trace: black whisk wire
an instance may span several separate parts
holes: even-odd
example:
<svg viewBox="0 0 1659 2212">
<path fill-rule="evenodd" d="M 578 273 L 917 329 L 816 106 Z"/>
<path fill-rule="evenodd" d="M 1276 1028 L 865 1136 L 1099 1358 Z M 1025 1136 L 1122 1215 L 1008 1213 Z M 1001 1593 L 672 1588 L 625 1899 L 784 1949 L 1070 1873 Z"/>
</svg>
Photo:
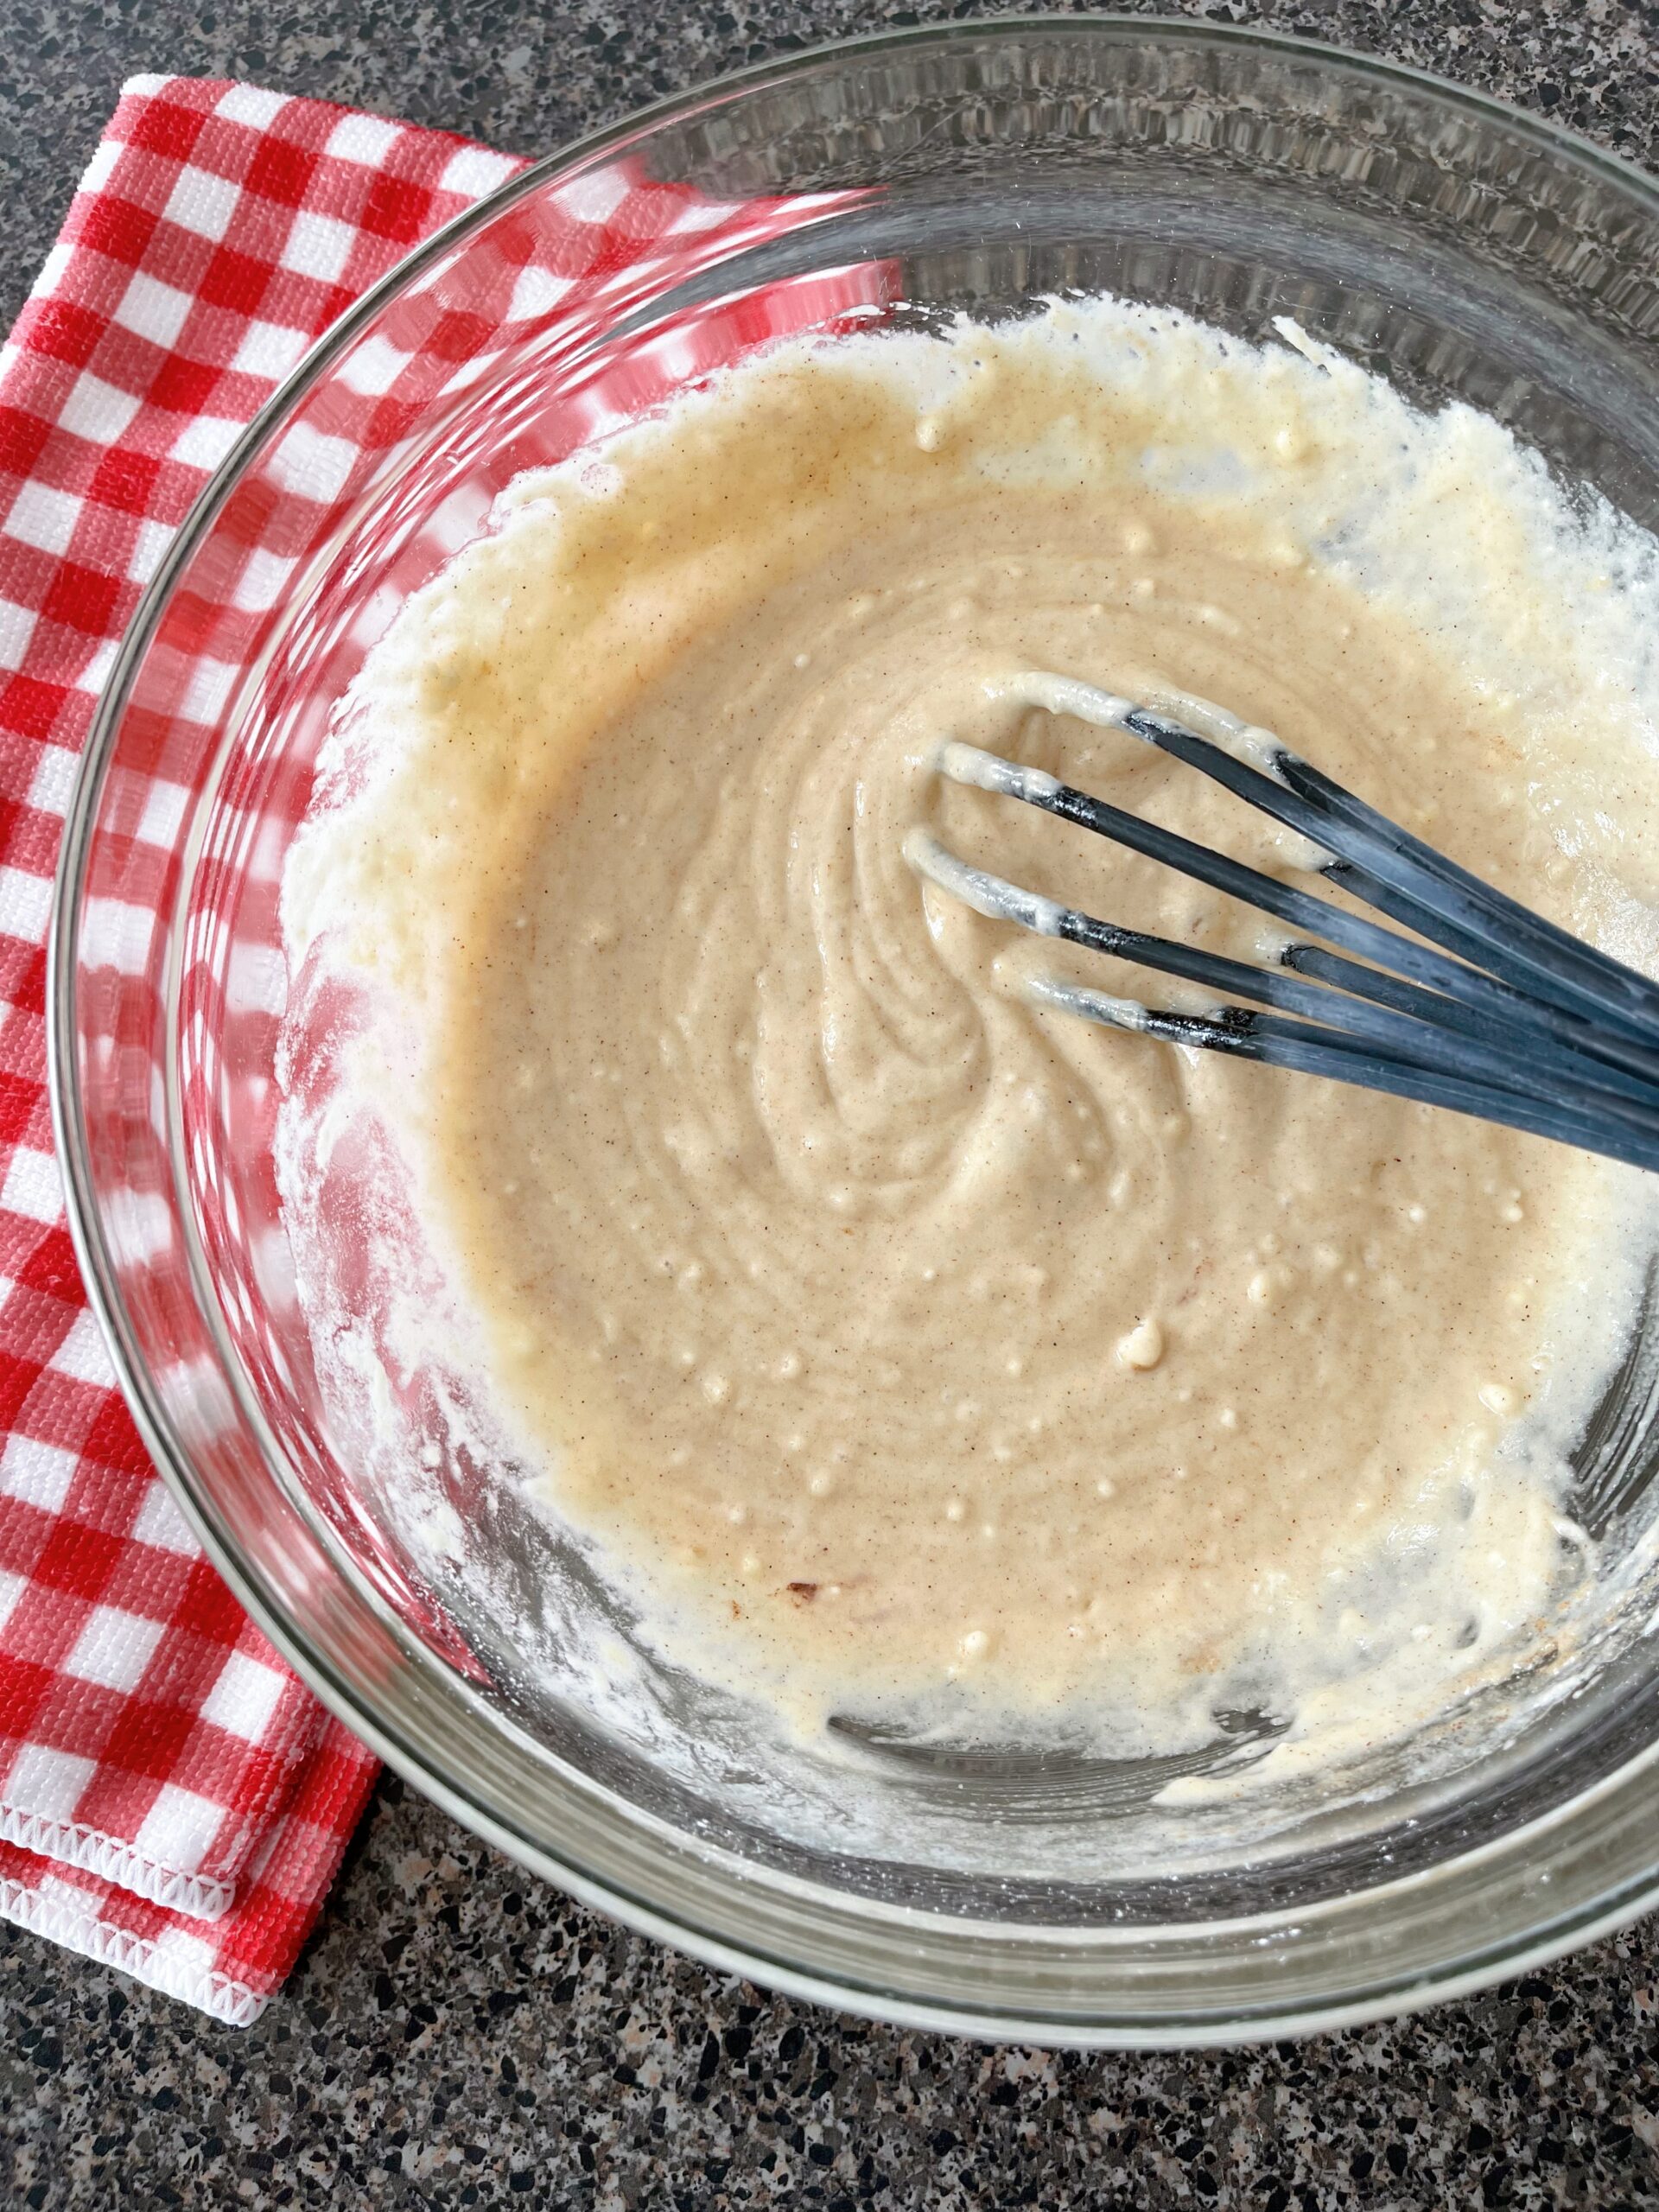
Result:
<svg viewBox="0 0 1659 2212">
<path fill-rule="evenodd" d="M 1353 1083 L 1521 1128 L 1645 1167 L 1659 1167 L 1659 986 L 1498 893 L 1383 817 L 1267 735 L 1216 715 L 1234 750 L 1161 713 L 1064 677 L 1032 674 L 1007 687 L 1015 700 L 1125 731 L 1199 771 L 1329 855 L 1314 873 L 1414 932 L 1408 938 L 1016 762 L 954 741 L 942 745 L 938 766 L 949 779 L 1038 807 L 1255 906 L 1300 933 L 1278 950 L 1276 967 L 1259 967 L 1101 920 L 963 862 L 925 832 L 913 833 L 906 852 L 918 873 L 984 914 L 1254 1003 L 1221 1003 L 1199 1014 L 1170 1011 L 1052 978 L 1032 987 L 1039 1001 L 1137 1034 Z"/>
</svg>

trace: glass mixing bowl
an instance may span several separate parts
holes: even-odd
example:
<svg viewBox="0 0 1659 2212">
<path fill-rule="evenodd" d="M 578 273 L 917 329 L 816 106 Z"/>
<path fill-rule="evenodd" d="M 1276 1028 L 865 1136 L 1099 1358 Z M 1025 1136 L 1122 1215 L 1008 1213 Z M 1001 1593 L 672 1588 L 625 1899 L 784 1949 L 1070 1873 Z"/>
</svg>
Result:
<svg viewBox="0 0 1659 2212">
<path fill-rule="evenodd" d="M 231 451 L 145 598 L 104 695 L 67 831 L 50 961 L 54 1093 L 73 1224 L 88 1286 L 149 1446 L 241 1599 L 328 1703 L 419 1788 L 529 1866 L 638 1927 L 759 1980 L 875 2016 L 1048 2043 L 1158 2044 L 1274 2035 L 1367 2017 L 1483 1983 L 1607 1929 L 1659 1898 L 1659 1672 L 1642 1590 L 1554 1693 L 1476 1700 L 1421 1743 L 1240 1821 L 1154 1803 L 1169 1769 L 996 1744 L 915 1744 L 846 1723 L 832 1758 L 772 1742 L 726 1696 L 651 1659 L 579 1548 L 526 1507 L 510 1470 L 438 1452 L 394 1480 L 364 1460 L 316 1378 L 272 1171 L 278 1038 L 289 990 L 276 918 L 279 874 L 334 704 L 401 600 L 480 530 L 503 486 L 780 329 L 1016 315 L 1055 291 L 1109 289 L 1259 336 L 1279 315 L 1378 369 L 1418 402 L 1470 401 L 1643 523 L 1659 525 L 1659 188 L 1588 145 L 1480 99 L 1370 60 L 1224 28 L 1071 17 L 920 31 L 795 57 L 676 100 L 529 169 L 417 251 L 337 324 Z M 1577 1511 L 1622 1556 L 1650 1511 L 1659 1334 L 1647 1319 L 1579 1452 Z M 1219 1713 L 1211 1766 L 1253 1757 L 1271 1717 Z"/>
</svg>

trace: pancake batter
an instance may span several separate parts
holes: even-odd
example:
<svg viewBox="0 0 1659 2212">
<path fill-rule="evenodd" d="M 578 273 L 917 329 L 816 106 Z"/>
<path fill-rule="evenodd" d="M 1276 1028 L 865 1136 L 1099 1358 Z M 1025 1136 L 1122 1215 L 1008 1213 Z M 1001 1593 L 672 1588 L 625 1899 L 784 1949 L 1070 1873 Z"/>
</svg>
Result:
<svg viewBox="0 0 1659 2212">
<path fill-rule="evenodd" d="M 1648 1202 L 1640 1178 L 1566 1149 L 1402 1102 L 1116 1035 L 1033 1004 L 1026 981 L 1054 971 L 1175 1005 L 1179 988 L 1011 931 L 920 886 L 902 849 L 919 823 L 965 858 L 1118 921 L 1252 958 L 1261 918 L 1160 868 L 933 774 L 943 734 L 1013 753 L 1283 878 L 1306 861 L 1300 842 L 1134 741 L 1020 706 L 1006 688 L 1020 670 L 1052 667 L 1188 715 L 1224 702 L 1494 883 L 1628 958 L 1654 965 L 1655 774 L 1643 685 L 1593 533 L 1493 425 L 1411 415 L 1382 385 L 1299 340 L 1255 347 L 1106 302 L 1005 333 L 789 346 L 516 493 L 503 520 L 399 615 L 356 690 L 323 804 L 290 861 L 283 900 L 290 955 L 365 995 L 357 1103 L 394 1131 L 489 1401 L 672 1646 L 813 1716 L 845 1707 L 1096 1711 L 1149 1747 L 1186 1740 L 1212 1708 L 1263 1702 L 1307 1740 L 1332 1721 L 1382 1732 L 1523 1656 L 1583 1576 L 1585 1548 L 1560 1510 L 1563 1454 L 1630 1326 Z M 315 1130 L 291 1128 L 284 1188 L 302 1207 Z"/>
</svg>

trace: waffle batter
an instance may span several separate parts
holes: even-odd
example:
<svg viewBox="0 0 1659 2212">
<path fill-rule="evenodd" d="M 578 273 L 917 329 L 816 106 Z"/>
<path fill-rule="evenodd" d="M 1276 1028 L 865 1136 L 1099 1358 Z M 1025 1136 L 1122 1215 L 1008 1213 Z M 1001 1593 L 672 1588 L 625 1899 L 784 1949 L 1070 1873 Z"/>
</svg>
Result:
<svg viewBox="0 0 1659 2212">
<path fill-rule="evenodd" d="M 1379 383 L 1287 334 L 1260 348 L 1106 302 L 1008 331 L 783 347 L 568 467 L 517 486 L 508 512 L 397 619 L 355 691 L 322 804 L 290 862 L 283 899 L 290 956 L 362 994 L 357 1101 L 401 1147 L 447 1288 L 432 1309 L 547 1488 L 673 1649 L 814 1716 L 846 1707 L 1095 1713 L 1144 1745 L 1185 1741 L 1228 1704 L 1267 1704 L 1308 1745 L 1338 1726 L 1382 1732 L 1523 1658 L 1583 1577 L 1586 1547 L 1560 1510 L 1564 1453 L 1630 1327 L 1648 1202 L 1639 1178 L 1558 1147 L 1391 1099 L 1115 1035 L 1033 1004 L 1025 982 L 1056 971 L 1174 1005 L 1179 988 L 1012 932 L 921 887 L 902 854 L 918 823 L 966 858 L 1114 919 L 1243 957 L 1258 957 L 1260 918 L 1159 868 L 931 772 L 943 734 L 1014 754 L 1286 879 L 1307 859 L 1300 842 L 1145 747 L 1011 702 L 1001 688 L 1022 668 L 1057 668 L 1189 715 L 1223 701 L 1501 887 L 1628 958 L 1654 965 L 1655 771 L 1635 613 L 1596 531 L 1490 423 L 1413 415 Z"/>
</svg>

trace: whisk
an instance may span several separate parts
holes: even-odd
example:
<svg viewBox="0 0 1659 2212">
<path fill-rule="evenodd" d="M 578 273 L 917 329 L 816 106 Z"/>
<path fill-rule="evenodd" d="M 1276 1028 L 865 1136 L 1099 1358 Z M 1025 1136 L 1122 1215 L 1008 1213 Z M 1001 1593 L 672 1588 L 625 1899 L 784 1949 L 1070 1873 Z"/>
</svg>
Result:
<svg viewBox="0 0 1659 2212">
<path fill-rule="evenodd" d="M 1153 709 L 1065 676 L 1034 672 L 1001 687 L 1005 697 L 1132 735 L 1202 772 L 1328 854 L 1317 871 L 1326 883 L 1405 927 L 1408 936 L 1103 802 L 1042 772 L 958 741 L 942 744 L 936 766 L 947 779 L 1044 810 L 1258 908 L 1295 933 L 1277 950 L 1276 966 L 1256 965 L 1096 918 L 963 861 L 927 832 L 912 831 L 905 854 L 918 874 L 982 914 L 1226 995 L 1205 1012 L 1170 1011 L 1054 976 L 1029 986 L 1039 1002 L 1151 1039 L 1337 1079 L 1513 1127 L 1647 1168 L 1659 1168 L 1659 984 L 1594 949 L 1482 881 L 1376 810 L 1267 734 L 1217 713 L 1219 742 Z"/>
</svg>

